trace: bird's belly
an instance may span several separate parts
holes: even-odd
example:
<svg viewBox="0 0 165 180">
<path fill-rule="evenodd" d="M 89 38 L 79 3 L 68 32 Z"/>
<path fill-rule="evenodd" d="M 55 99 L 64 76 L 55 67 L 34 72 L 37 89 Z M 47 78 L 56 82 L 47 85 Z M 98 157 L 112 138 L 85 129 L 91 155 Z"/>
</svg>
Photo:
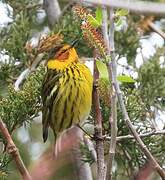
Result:
<svg viewBox="0 0 165 180">
<path fill-rule="evenodd" d="M 91 94 L 92 92 L 91 87 L 88 82 L 88 81 L 80 79 L 74 79 L 71 78 L 67 83 L 63 83 L 59 91 L 59 98 L 53 105 L 53 110 L 51 116 L 51 121 L 50 125 L 53 129 L 56 132 L 60 132 L 72 126 L 73 125 L 83 121 L 89 115 L 91 106 Z"/>
</svg>

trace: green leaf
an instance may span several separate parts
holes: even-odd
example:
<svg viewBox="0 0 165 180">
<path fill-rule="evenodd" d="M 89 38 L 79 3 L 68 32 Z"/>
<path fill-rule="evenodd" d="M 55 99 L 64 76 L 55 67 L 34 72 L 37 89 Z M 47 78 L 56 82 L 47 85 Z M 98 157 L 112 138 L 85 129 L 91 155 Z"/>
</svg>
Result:
<svg viewBox="0 0 165 180">
<path fill-rule="evenodd" d="M 102 10 L 102 9 L 99 5 L 99 8 L 98 6 L 95 13 L 96 19 L 99 23 L 101 26 L 103 17 Z"/>
<path fill-rule="evenodd" d="M 125 75 L 119 75 L 118 77 L 117 75 L 117 80 L 121 82 L 132 83 L 136 82 L 132 77 Z"/>
<path fill-rule="evenodd" d="M 100 26 L 100 23 L 96 20 L 98 19 L 95 19 L 92 15 L 88 15 L 88 20 L 91 25 L 96 28 Z"/>
<path fill-rule="evenodd" d="M 100 76 L 100 78 L 109 79 L 108 72 L 106 64 L 99 60 L 96 60 L 96 65 L 98 69 Z"/>
<path fill-rule="evenodd" d="M 116 12 L 116 16 L 125 16 L 129 14 L 129 11 L 126 9 L 118 9 Z"/>
</svg>

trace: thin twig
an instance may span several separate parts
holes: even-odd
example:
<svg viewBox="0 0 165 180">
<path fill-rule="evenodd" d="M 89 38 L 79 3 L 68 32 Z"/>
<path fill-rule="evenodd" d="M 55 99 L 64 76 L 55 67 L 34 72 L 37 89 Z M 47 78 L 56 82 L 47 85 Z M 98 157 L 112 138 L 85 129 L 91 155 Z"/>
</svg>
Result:
<svg viewBox="0 0 165 180">
<path fill-rule="evenodd" d="M 127 9 L 132 12 L 134 13 L 141 14 L 149 14 L 161 16 L 165 16 L 165 3 L 152 2 L 129 0 L 103 0 L 99 1 L 93 0 L 83 0 L 83 2 L 86 2 L 99 5 L 104 5 L 108 7 L 118 8 L 122 8 Z"/>
<path fill-rule="evenodd" d="M 30 72 L 30 69 L 28 68 L 26 69 L 22 72 L 21 73 L 17 79 L 14 84 L 14 88 L 17 92 L 18 91 L 21 89 L 19 88 L 23 81 L 26 79 Z"/>
<path fill-rule="evenodd" d="M 165 33 L 152 22 L 149 22 L 149 25 L 151 29 L 157 33 L 164 39 L 165 39 Z"/>
<path fill-rule="evenodd" d="M 15 162 L 18 169 L 21 175 L 24 180 L 32 180 L 32 179 L 22 160 L 18 150 L 13 141 L 9 133 L 7 128 L 6 127 L 1 118 L 0 119 L 0 130 L 7 143 L 7 150 L 8 154 L 10 154 Z"/>
<path fill-rule="evenodd" d="M 100 180 L 104 180 L 105 178 L 105 171 L 104 154 L 104 146 L 103 142 L 102 127 L 102 114 L 101 114 L 99 98 L 97 86 L 97 81 L 99 77 L 99 74 L 96 65 L 96 56 L 94 59 L 94 81 L 93 98 L 93 105 L 95 116 L 95 132 L 96 144 L 97 162 L 97 179 Z"/>
<path fill-rule="evenodd" d="M 23 82 L 28 76 L 32 71 L 34 71 L 42 59 L 44 55 L 43 53 L 41 54 L 39 54 L 35 59 L 32 64 L 30 68 L 25 69 L 19 76 L 15 82 L 14 84 L 14 88 L 17 92 L 18 91 L 20 90 L 20 86 Z"/>
<path fill-rule="evenodd" d="M 63 16 L 68 9 L 69 8 L 74 4 L 74 1 L 70 0 L 65 6 L 62 10 L 60 16 L 59 14 L 58 20 Z"/>
<path fill-rule="evenodd" d="M 116 145 L 117 129 L 117 105 L 116 94 L 115 89 L 113 85 L 115 81 L 116 77 L 116 69 L 113 68 L 115 62 L 114 41 L 114 29 L 113 14 L 113 10 L 111 7 L 110 12 L 110 22 L 111 26 L 110 27 L 110 32 L 108 37 L 108 32 L 107 13 L 107 8 L 103 6 L 103 32 L 104 40 L 107 46 L 108 50 L 107 54 L 112 56 L 111 57 L 111 62 L 109 59 L 109 63 L 108 61 L 107 66 L 109 74 L 109 78 L 112 83 L 111 98 L 111 114 L 109 118 L 109 119 L 111 126 L 111 139 L 110 144 L 108 157 L 107 162 L 107 167 L 106 178 L 107 180 L 111 180 L 112 178 L 112 170 L 113 162 L 115 154 Z M 111 54 L 110 54 L 110 50 L 111 50 Z"/>
<path fill-rule="evenodd" d="M 26 6 L 25 8 L 28 9 L 37 9 L 35 8 L 39 9 L 37 8 L 42 8 L 42 3 L 37 3 L 39 4 L 31 4 Z"/>
<path fill-rule="evenodd" d="M 157 135 L 165 135 L 165 130 L 160 130 L 158 131 L 153 131 L 141 134 L 139 134 L 139 137 L 143 138 Z M 134 139 L 134 136 L 133 136 L 129 134 L 130 135 L 119 136 L 115 139 L 118 141 L 120 141 L 128 139 Z M 105 140 L 109 140 L 107 141 L 111 140 L 111 137 L 106 136 L 105 139 Z"/>
</svg>

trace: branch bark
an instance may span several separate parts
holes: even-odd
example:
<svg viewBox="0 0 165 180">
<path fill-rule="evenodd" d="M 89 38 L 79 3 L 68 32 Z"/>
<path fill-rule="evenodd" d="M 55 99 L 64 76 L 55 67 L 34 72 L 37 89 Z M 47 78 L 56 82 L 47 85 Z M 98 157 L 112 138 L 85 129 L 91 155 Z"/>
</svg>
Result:
<svg viewBox="0 0 165 180">
<path fill-rule="evenodd" d="M 8 154 L 10 154 L 15 162 L 16 165 L 21 175 L 24 180 L 32 180 L 32 179 L 22 160 L 18 150 L 11 137 L 6 127 L 1 118 L 0 119 L 0 130 L 7 143 L 7 150 Z"/>
<path fill-rule="evenodd" d="M 38 55 L 33 62 L 31 66 L 32 67 L 30 67 L 26 69 L 21 73 L 17 79 L 14 84 L 14 88 L 17 92 L 18 91 L 20 90 L 20 86 L 23 82 L 28 76 L 31 72 L 35 70 L 38 65 L 41 61 L 44 55 L 43 53 L 42 53 Z"/>
<path fill-rule="evenodd" d="M 93 107 L 95 115 L 95 132 L 96 144 L 97 162 L 97 179 L 100 180 L 104 180 L 105 178 L 105 171 L 104 154 L 104 146 L 103 142 L 102 127 L 102 117 L 100 107 L 99 97 L 97 87 L 97 83 L 99 76 L 99 74 L 96 65 L 96 56 L 94 59 L 94 80 L 93 97 Z"/>
<path fill-rule="evenodd" d="M 131 12 L 139 14 L 150 14 L 160 16 L 165 16 L 165 3 L 147 2 L 143 1 L 127 0 L 103 0 L 99 1 L 93 0 L 83 0 L 83 2 L 86 2 L 99 5 L 104 5 L 108 7 L 118 8 L 122 8 L 127 9 Z"/>
<path fill-rule="evenodd" d="M 109 79 L 111 83 L 112 81 L 111 98 L 111 114 L 109 118 L 109 119 L 111 126 L 111 139 L 110 143 L 109 152 L 107 160 L 107 167 L 106 178 L 107 180 L 111 180 L 112 178 L 112 169 L 115 153 L 116 146 L 117 128 L 117 102 L 115 89 L 113 85 L 115 81 L 116 77 L 116 69 L 113 68 L 113 67 L 116 62 L 115 63 L 114 42 L 114 31 L 113 12 L 113 8 L 110 9 L 110 25 L 111 23 L 109 35 L 108 37 L 108 32 L 107 13 L 107 9 L 104 5 L 102 9 L 103 13 L 103 24 L 102 28 L 104 40 L 106 44 L 108 50 L 107 54 L 112 56 L 111 57 L 111 62 L 110 59 L 108 65 L 107 63 L 107 67 L 109 74 Z M 111 54 L 110 54 L 110 50 L 111 50 Z"/>
<path fill-rule="evenodd" d="M 165 39 L 165 33 L 160 29 L 152 22 L 150 22 L 149 25 L 151 29 L 157 33 L 164 39 Z"/>
<path fill-rule="evenodd" d="M 158 135 L 165 135 L 165 130 L 161 130 L 157 131 L 154 131 L 142 134 L 139 134 L 139 135 L 141 138 L 153 136 Z M 115 139 L 118 141 L 121 141 L 127 139 L 134 139 L 134 136 L 130 135 L 126 135 L 124 136 L 119 136 Z M 105 140 L 111 140 L 111 137 L 105 137 Z"/>
</svg>

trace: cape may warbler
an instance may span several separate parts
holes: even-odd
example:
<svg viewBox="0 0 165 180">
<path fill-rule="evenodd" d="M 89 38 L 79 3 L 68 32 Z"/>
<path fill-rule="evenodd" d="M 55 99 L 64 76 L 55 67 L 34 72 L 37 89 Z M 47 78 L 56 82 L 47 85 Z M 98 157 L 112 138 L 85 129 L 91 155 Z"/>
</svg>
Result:
<svg viewBox="0 0 165 180">
<path fill-rule="evenodd" d="M 89 69 L 85 65 L 81 63 L 76 51 L 73 45 L 69 45 L 65 44 L 67 45 L 60 46 L 56 52 L 53 58 L 48 61 L 47 66 L 47 72 L 43 84 L 41 96 L 42 96 L 43 107 L 42 114 L 43 133 L 43 137 L 44 143 L 47 139 L 48 135 L 48 128 L 51 127 L 54 133 L 56 139 L 59 134 L 64 130 L 72 126 L 81 122 L 86 119 L 89 114 L 91 107 L 93 79 Z"/>
</svg>

